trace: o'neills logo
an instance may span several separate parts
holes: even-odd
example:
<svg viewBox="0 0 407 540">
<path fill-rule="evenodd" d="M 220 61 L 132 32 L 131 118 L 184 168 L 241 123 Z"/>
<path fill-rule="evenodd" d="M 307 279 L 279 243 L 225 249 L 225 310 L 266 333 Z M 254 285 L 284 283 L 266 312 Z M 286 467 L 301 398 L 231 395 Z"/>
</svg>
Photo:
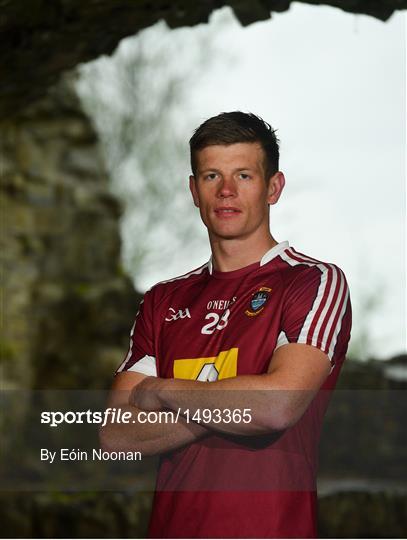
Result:
<svg viewBox="0 0 407 540">
<path fill-rule="evenodd" d="M 245 314 L 250 317 L 256 316 L 262 312 L 266 303 L 269 299 L 270 294 L 273 289 L 266 287 L 261 287 L 258 291 L 253 294 L 250 303 L 250 308 L 245 311 Z"/>
</svg>

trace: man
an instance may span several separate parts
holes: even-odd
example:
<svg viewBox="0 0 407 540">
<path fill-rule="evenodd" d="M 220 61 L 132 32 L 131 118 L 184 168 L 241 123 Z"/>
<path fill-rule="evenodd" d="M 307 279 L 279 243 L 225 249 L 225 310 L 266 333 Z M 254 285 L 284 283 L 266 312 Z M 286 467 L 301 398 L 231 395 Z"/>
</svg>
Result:
<svg viewBox="0 0 407 540">
<path fill-rule="evenodd" d="M 102 433 L 102 443 L 107 449 L 138 450 L 147 455 L 162 454 L 150 527 L 151 537 L 269 537 L 316 537 L 316 460 L 322 418 L 345 356 L 350 335 L 351 311 L 348 288 L 343 273 L 338 267 L 301 254 L 284 242 L 278 243 L 269 231 L 269 206 L 277 203 L 285 184 L 284 174 L 279 171 L 279 149 L 275 133 L 268 124 L 254 115 L 235 111 L 210 118 L 197 129 L 190 141 L 192 173 L 189 189 L 208 232 L 212 255 L 208 263 L 182 276 L 156 285 L 146 293 L 132 330 L 128 354 L 117 371 L 110 404 L 130 410 L 136 420 L 138 410 L 179 410 L 176 423 L 120 424 L 107 426 Z"/>
</svg>

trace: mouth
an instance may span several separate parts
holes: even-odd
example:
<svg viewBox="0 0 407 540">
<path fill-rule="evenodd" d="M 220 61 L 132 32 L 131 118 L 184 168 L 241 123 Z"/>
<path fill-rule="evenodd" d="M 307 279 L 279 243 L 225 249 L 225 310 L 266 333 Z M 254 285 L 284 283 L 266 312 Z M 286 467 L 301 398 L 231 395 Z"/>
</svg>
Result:
<svg viewBox="0 0 407 540">
<path fill-rule="evenodd" d="M 235 216 L 241 213 L 241 212 L 242 211 L 237 208 L 233 207 L 219 207 L 214 210 L 215 214 L 216 215 L 221 218 L 230 218 Z"/>
</svg>

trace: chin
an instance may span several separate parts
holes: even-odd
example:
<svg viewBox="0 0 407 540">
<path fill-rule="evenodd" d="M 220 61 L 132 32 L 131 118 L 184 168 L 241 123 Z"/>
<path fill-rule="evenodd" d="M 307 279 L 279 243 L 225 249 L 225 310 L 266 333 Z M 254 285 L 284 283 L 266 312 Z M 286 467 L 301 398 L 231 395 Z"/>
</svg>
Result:
<svg viewBox="0 0 407 540">
<path fill-rule="evenodd" d="M 235 239 L 244 236 L 244 234 L 242 231 L 232 230 L 214 230 L 210 231 L 210 233 L 214 238 L 225 239 Z"/>
</svg>

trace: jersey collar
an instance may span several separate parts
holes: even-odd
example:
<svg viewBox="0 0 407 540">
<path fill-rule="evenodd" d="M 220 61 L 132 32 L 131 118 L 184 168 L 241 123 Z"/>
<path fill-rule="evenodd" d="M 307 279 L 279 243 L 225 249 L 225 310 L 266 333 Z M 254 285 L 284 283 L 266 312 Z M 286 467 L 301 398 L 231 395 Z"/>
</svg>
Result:
<svg viewBox="0 0 407 540">
<path fill-rule="evenodd" d="M 287 248 L 289 247 L 289 241 L 282 241 L 266 252 L 261 259 L 258 266 L 263 266 L 269 262 Z M 207 264 L 208 270 L 211 275 L 213 272 L 213 268 L 212 255 Z"/>
<path fill-rule="evenodd" d="M 268 251 L 265 254 L 260 261 L 260 266 L 262 266 L 269 262 L 287 248 L 289 247 L 289 242 L 287 241 L 282 241 L 276 245 Z"/>
</svg>

